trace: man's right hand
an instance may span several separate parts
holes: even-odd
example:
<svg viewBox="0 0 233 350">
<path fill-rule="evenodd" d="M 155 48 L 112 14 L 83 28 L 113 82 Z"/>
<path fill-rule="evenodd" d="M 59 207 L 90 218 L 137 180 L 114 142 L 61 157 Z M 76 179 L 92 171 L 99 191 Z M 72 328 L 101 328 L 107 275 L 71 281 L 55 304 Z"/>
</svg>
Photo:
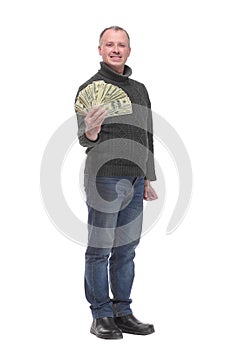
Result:
<svg viewBox="0 0 233 350">
<path fill-rule="evenodd" d="M 85 130 L 85 134 L 88 139 L 92 141 L 96 141 L 98 137 L 98 135 L 101 129 L 101 126 L 104 120 L 107 113 L 106 111 L 100 108 L 100 106 L 96 106 L 85 116 L 84 121 L 86 126 Z"/>
</svg>

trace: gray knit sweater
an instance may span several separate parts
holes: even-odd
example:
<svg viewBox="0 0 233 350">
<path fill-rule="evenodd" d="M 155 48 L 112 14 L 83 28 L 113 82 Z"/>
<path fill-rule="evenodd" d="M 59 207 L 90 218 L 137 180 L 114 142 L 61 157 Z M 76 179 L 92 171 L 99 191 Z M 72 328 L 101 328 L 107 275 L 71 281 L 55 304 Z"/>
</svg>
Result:
<svg viewBox="0 0 233 350">
<path fill-rule="evenodd" d="M 85 128 L 84 117 L 77 113 L 78 129 L 78 135 L 80 144 L 86 148 L 87 157 L 85 168 L 85 174 L 101 176 L 142 176 L 152 181 L 156 180 L 154 165 L 153 148 L 153 133 L 151 105 L 147 90 L 143 84 L 129 78 L 132 73 L 131 67 L 125 66 L 123 75 L 117 73 L 103 62 L 100 62 L 101 68 L 96 74 L 82 85 L 80 87 L 77 93 L 75 102 L 80 91 L 93 81 L 102 80 L 117 86 L 126 92 L 131 101 L 133 109 L 133 113 L 129 115 L 119 116 L 106 118 L 101 128 L 98 139 L 94 142 L 88 139 L 85 134 Z"/>
</svg>

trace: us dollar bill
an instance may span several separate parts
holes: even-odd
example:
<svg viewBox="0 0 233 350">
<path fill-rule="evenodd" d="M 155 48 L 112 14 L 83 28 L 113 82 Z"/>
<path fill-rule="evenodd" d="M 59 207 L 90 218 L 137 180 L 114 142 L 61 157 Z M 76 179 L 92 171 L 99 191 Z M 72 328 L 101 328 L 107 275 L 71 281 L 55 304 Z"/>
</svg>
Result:
<svg viewBox="0 0 233 350">
<path fill-rule="evenodd" d="M 103 109 L 107 110 L 107 117 L 114 116 L 124 115 L 128 114 L 132 114 L 132 105 L 130 100 L 128 96 L 124 90 L 112 84 L 106 83 L 102 80 L 98 80 L 100 81 L 95 81 L 82 90 L 80 92 L 75 102 L 75 106 L 74 107 L 76 112 L 82 115 L 86 115 L 94 106 L 99 105 Z"/>
</svg>

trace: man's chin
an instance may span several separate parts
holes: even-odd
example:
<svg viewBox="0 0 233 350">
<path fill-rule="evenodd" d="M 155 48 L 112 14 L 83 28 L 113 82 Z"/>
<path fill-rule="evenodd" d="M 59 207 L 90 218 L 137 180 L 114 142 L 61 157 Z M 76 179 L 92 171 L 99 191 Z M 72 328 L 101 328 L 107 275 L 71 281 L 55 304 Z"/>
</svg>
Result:
<svg viewBox="0 0 233 350">
<path fill-rule="evenodd" d="M 110 66 L 110 68 L 114 69 L 112 70 L 117 70 L 122 71 L 120 70 L 124 69 L 124 63 L 122 62 L 111 61 L 113 60 L 106 62 L 106 64 Z"/>
</svg>

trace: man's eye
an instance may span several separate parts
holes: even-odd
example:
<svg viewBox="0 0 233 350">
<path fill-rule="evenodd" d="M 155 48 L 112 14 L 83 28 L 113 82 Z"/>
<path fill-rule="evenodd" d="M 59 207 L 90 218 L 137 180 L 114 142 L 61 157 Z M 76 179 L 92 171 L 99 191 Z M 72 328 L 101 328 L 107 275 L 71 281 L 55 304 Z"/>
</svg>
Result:
<svg viewBox="0 0 233 350">
<path fill-rule="evenodd" d="M 112 43 L 107 43 L 106 45 L 107 47 L 111 47 L 112 45 Z"/>
<path fill-rule="evenodd" d="M 125 47 L 127 45 L 123 44 L 119 44 L 120 47 Z"/>
</svg>

